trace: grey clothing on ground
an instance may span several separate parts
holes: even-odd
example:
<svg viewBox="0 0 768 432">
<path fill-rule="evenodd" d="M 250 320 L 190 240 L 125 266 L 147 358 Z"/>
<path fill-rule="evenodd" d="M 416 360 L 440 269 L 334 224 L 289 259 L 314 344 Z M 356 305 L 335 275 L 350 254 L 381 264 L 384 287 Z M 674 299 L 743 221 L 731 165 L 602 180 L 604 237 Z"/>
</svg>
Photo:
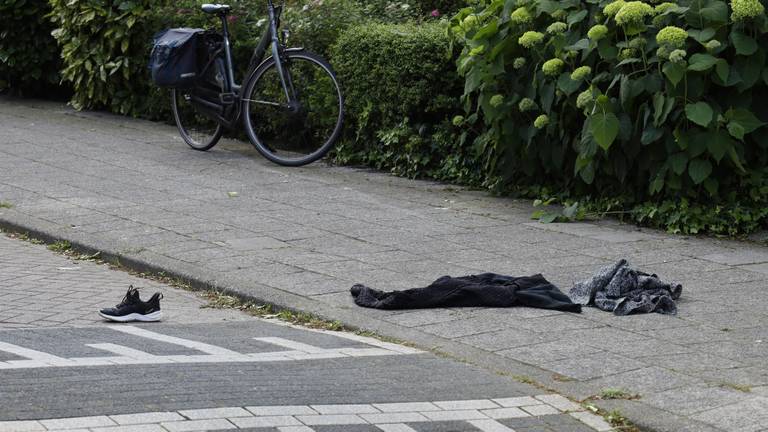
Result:
<svg viewBox="0 0 768 432">
<path fill-rule="evenodd" d="M 663 282 L 654 274 L 648 274 L 631 268 L 626 260 L 622 259 L 613 265 L 605 267 L 600 270 L 588 280 L 576 284 L 569 290 L 569 296 L 574 303 L 585 305 L 593 305 L 603 310 L 612 312 L 616 315 L 627 315 L 633 313 L 644 313 L 655 312 L 665 314 L 677 314 L 677 307 L 675 301 L 680 297 L 682 290 L 682 285 Z"/>
</svg>

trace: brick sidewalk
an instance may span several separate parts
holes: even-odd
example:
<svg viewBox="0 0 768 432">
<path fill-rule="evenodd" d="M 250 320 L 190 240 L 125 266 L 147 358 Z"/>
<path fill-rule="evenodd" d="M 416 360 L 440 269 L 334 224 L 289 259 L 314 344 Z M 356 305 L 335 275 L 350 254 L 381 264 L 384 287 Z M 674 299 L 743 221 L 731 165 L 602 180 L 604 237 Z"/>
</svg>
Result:
<svg viewBox="0 0 768 432">
<path fill-rule="evenodd" d="M 0 199 L 14 206 L 0 211 L 0 220 L 120 256 L 135 264 L 155 267 L 277 304 L 305 310 L 429 346 L 506 373 L 529 377 L 572 396 L 584 398 L 608 388 L 623 388 L 641 399 L 597 402 L 608 408 L 616 407 L 637 423 L 660 430 L 697 430 L 758 431 L 768 422 L 768 345 L 767 322 L 768 249 L 754 244 L 668 235 L 610 222 L 541 225 L 530 221 L 530 204 L 427 182 L 416 182 L 371 172 L 315 165 L 298 169 L 280 168 L 263 160 L 244 144 L 227 142 L 208 153 L 190 152 L 170 126 L 101 114 L 76 113 L 55 104 L 0 99 Z M 384 290 L 424 285 L 444 274 L 458 275 L 488 271 L 518 275 L 541 273 L 564 289 L 619 257 L 685 287 L 678 317 L 654 315 L 618 317 L 588 308 L 581 316 L 533 309 L 445 309 L 398 312 L 360 310 L 353 305 L 347 289 L 358 281 Z"/>
</svg>

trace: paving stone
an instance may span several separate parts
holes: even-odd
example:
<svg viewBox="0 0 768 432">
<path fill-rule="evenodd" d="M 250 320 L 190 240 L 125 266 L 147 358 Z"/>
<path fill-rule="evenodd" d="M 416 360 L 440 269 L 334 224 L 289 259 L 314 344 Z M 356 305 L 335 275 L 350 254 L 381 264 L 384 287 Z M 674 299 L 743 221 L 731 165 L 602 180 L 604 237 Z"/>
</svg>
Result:
<svg viewBox="0 0 768 432">
<path fill-rule="evenodd" d="M 545 368 L 574 379 L 582 380 L 586 380 L 640 369 L 644 367 L 644 363 L 630 358 L 607 353 L 601 353 L 575 358 L 571 358 L 541 364 Z"/>
<path fill-rule="evenodd" d="M 503 407 L 515 407 L 536 405 L 544 402 L 540 399 L 528 396 L 523 396 L 519 397 L 497 399 L 492 400 Z"/>
<path fill-rule="evenodd" d="M 166 430 L 160 426 L 156 424 L 141 424 L 137 425 L 125 425 L 108 427 L 94 428 L 89 429 L 92 432 L 166 432 Z"/>
<path fill-rule="evenodd" d="M 428 402 L 415 402 L 413 403 L 399 403 L 377 404 L 372 405 L 382 412 L 386 413 L 393 412 L 402 412 L 425 411 L 438 411 L 442 409 L 432 403 Z"/>
<path fill-rule="evenodd" d="M 246 407 L 246 409 L 256 416 L 282 416 L 305 415 L 315 415 L 319 413 L 307 406 L 264 406 L 262 407 Z"/>
<path fill-rule="evenodd" d="M 59 419 L 43 420 L 40 423 L 48 429 L 65 429 L 90 428 L 108 426 L 115 426 L 116 423 L 105 416 L 94 416 L 90 417 L 63 418 Z"/>
<path fill-rule="evenodd" d="M 437 401 L 433 403 L 444 410 L 465 410 L 488 409 L 497 408 L 500 406 L 492 401 L 488 400 L 466 400 L 462 401 Z"/>
<path fill-rule="evenodd" d="M 0 424 L 0 432 L 32 432 L 45 431 L 46 429 L 42 424 L 36 421 L 2 421 Z"/>
<path fill-rule="evenodd" d="M 229 421 L 236 425 L 239 429 L 248 428 L 282 427 L 287 426 L 299 426 L 302 424 L 292 416 L 266 416 L 262 417 L 245 417 L 229 418 Z"/>
<path fill-rule="evenodd" d="M 577 404 L 566 398 L 558 394 L 550 394 L 537 396 L 534 398 L 543 402 L 561 411 L 580 411 L 585 409 L 581 405 Z"/>
<path fill-rule="evenodd" d="M 483 419 L 488 417 L 476 410 L 454 410 L 450 411 L 427 411 L 420 413 L 431 420 L 437 421 L 460 420 L 464 420 Z"/>
<path fill-rule="evenodd" d="M 574 412 L 569 414 L 570 415 L 598 431 L 601 432 L 613 430 L 613 427 L 609 424 L 601 417 L 596 415 L 589 412 Z"/>
<path fill-rule="evenodd" d="M 749 430 L 756 431 L 764 427 L 768 422 L 768 398 L 762 397 L 754 397 L 743 401 L 717 408 L 693 415 L 692 418 L 708 423 L 729 431 L 745 431 Z M 745 415 L 748 411 L 752 415 Z"/>
<path fill-rule="evenodd" d="M 539 416 L 548 415 L 559 414 L 559 411 L 555 408 L 551 406 L 547 405 L 535 405 L 531 406 L 524 406 L 520 408 L 525 411 L 534 416 Z"/>
<path fill-rule="evenodd" d="M 308 426 L 321 425 L 343 425 L 366 424 L 368 423 L 357 415 L 310 415 L 308 416 L 297 416 L 296 419 Z"/>
<path fill-rule="evenodd" d="M 205 420 L 193 420 L 173 422 L 165 422 L 161 423 L 161 426 L 170 432 L 187 432 L 200 431 L 219 430 L 236 429 L 235 425 L 225 419 L 207 419 Z"/>
<path fill-rule="evenodd" d="M 365 404 L 351 404 L 349 405 L 312 405 L 311 408 L 321 414 L 355 414 L 378 413 L 381 412 L 371 405 Z"/>
<path fill-rule="evenodd" d="M 172 421 L 185 420 L 182 416 L 174 412 L 157 412 L 155 413 L 142 413 L 136 414 L 114 415 L 109 416 L 113 421 L 120 425 L 146 424 L 153 423 L 157 423 L 165 421 Z"/>
<path fill-rule="evenodd" d="M 673 408 L 675 412 L 685 415 L 689 415 L 710 410 L 749 399 L 753 396 L 743 392 L 723 386 L 715 387 L 685 387 L 673 389 L 664 392 L 647 395 L 642 398 L 643 402 L 662 409 L 668 409 Z"/>
<path fill-rule="evenodd" d="M 509 408 L 501 408 L 481 410 L 481 413 L 493 419 L 506 419 L 511 418 L 526 417 L 531 414 L 519 408 L 513 407 Z"/>
<path fill-rule="evenodd" d="M 234 417 L 248 417 L 252 416 L 251 412 L 245 410 L 245 409 L 237 407 L 229 407 L 225 408 L 206 409 L 192 410 L 183 410 L 178 413 L 191 420 L 212 419 Z"/>
</svg>

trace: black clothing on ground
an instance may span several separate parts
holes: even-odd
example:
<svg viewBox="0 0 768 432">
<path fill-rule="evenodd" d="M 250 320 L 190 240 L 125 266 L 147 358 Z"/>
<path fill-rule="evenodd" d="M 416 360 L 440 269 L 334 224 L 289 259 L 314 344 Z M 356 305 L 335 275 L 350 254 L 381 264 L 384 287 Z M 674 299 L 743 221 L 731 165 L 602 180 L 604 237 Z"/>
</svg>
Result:
<svg viewBox="0 0 768 432">
<path fill-rule="evenodd" d="M 581 312 L 581 305 L 575 304 L 563 293 L 540 274 L 528 277 L 517 277 L 488 273 L 455 278 L 448 276 L 441 277 L 427 287 L 410 289 L 402 291 L 383 292 L 360 284 L 355 285 L 350 289 L 356 304 L 363 307 L 382 309 L 406 309 L 448 307 L 473 307 L 477 306 L 498 307 L 524 306 L 573 312 Z"/>
<path fill-rule="evenodd" d="M 616 315 L 627 315 L 633 313 L 648 313 L 653 312 L 673 315 L 677 313 L 676 301 L 681 296 L 682 288 L 681 284 L 672 284 L 661 281 L 656 274 L 648 274 L 631 268 L 626 260 L 623 259 L 613 265 L 605 267 L 600 270 L 588 280 L 576 284 L 569 292 L 570 298 L 576 303 L 584 305 L 593 305 L 603 310 L 612 312 Z"/>
</svg>

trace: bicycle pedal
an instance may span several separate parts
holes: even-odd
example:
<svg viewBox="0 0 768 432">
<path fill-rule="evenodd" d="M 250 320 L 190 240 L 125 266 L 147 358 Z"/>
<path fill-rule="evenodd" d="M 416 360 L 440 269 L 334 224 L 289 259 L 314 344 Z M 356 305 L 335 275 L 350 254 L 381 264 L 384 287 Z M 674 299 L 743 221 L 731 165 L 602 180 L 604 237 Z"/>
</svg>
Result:
<svg viewBox="0 0 768 432">
<path fill-rule="evenodd" d="M 234 93 L 221 93 L 219 96 L 220 100 L 223 105 L 230 105 L 235 103 L 236 97 Z"/>
</svg>

